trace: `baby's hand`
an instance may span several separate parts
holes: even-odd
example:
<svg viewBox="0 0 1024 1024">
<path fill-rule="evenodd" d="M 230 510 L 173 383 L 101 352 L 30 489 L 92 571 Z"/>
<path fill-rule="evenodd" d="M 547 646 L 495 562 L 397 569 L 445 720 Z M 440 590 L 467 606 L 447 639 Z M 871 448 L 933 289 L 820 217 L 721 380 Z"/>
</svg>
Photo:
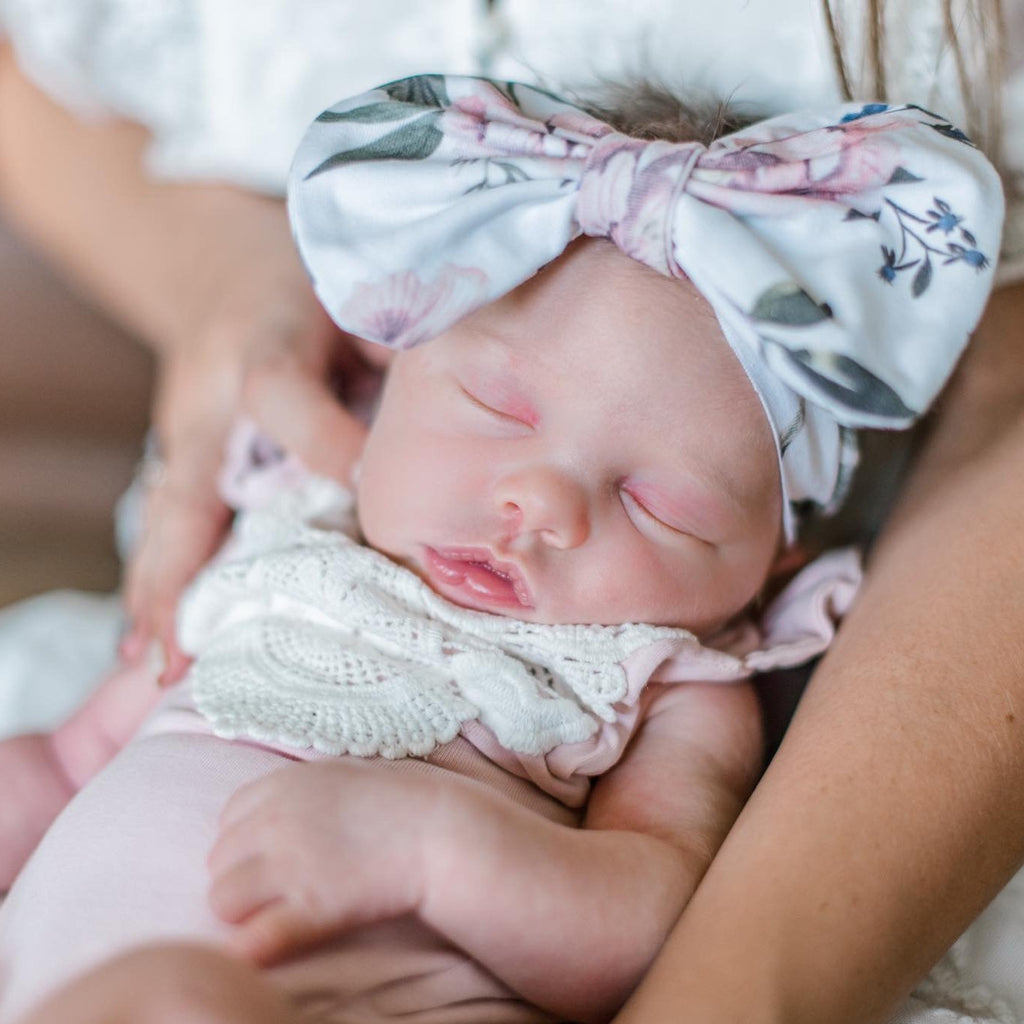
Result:
<svg viewBox="0 0 1024 1024">
<path fill-rule="evenodd" d="M 426 859 L 429 855 L 428 823 L 434 822 L 441 790 L 431 778 L 347 759 L 293 765 L 237 790 L 222 812 L 220 835 L 208 860 L 212 878 L 209 903 L 220 918 L 238 926 L 231 940 L 234 951 L 263 965 L 352 928 L 416 911 L 423 898 Z"/>
</svg>

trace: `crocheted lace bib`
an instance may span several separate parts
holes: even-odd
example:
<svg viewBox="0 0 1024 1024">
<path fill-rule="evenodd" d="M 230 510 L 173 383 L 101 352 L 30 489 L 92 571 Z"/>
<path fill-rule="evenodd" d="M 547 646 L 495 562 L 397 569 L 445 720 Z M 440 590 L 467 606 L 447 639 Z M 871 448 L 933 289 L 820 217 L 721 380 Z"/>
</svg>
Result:
<svg viewBox="0 0 1024 1024">
<path fill-rule="evenodd" d="M 332 484 L 316 479 L 276 499 L 267 509 L 240 514 L 227 557 L 205 571 L 186 595 L 179 617 L 179 643 L 193 656 L 192 683 L 195 704 L 220 736 L 314 748 L 325 753 L 394 758 L 423 755 L 455 737 L 464 722 L 478 718 L 508 751 L 530 755 L 544 754 L 561 744 L 583 741 L 615 717 L 614 705 L 626 695 L 627 679 L 622 663 L 634 651 L 664 639 L 698 644 L 686 630 L 651 626 L 541 625 L 464 609 L 443 599 L 412 573 L 354 540 L 351 497 Z"/>
</svg>

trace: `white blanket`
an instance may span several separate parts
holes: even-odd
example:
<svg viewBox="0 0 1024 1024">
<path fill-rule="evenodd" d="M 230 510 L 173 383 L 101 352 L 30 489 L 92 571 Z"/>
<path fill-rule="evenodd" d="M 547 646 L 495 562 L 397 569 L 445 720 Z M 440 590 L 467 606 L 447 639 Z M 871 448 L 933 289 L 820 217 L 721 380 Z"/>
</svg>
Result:
<svg viewBox="0 0 1024 1024">
<path fill-rule="evenodd" d="M 77 707 L 99 679 L 114 663 L 121 618 L 117 597 L 66 591 L 57 591 L 27 600 L 0 610 L 0 737 L 53 728 Z"/>
</svg>

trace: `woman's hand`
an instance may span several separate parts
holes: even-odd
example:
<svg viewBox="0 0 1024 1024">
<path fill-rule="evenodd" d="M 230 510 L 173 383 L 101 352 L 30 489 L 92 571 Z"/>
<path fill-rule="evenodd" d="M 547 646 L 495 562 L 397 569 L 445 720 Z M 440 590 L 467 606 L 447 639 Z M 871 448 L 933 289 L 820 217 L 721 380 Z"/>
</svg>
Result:
<svg viewBox="0 0 1024 1024">
<path fill-rule="evenodd" d="M 434 779 L 352 759 L 336 759 L 288 766 L 240 789 L 227 804 L 221 818 L 221 833 L 209 856 L 211 906 L 222 919 L 238 926 L 230 943 L 234 951 L 262 965 L 275 962 L 300 949 L 330 938 L 356 926 L 397 917 L 417 910 L 423 896 L 428 863 L 439 822 L 440 789 Z"/>
<path fill-rule="evenodd" d="M 149 136 L 140 125 L 114 119 L 81 121 L 53 102 L 21 73 L 9 48 L 0 45 L 0 200 L 6 216 L 81 288 L 156 351 L 161 365 L 155 416 L 164 466 L 147 502 L 145 535 L 128 571 L 127 600 L 132 626 L 121 652 L 129 663 L 140 658 L 154 639 L 162 644 L 166 657 L 165 683 L 180 677 L 186 663 L 174 642 L 174 613 L 182 589 L 218 545 L 229 517 L 217 494 L 216 479 L 228 426 L 240 413 L 248 413 L 266 433 L 316 471 L 345 481 L 362 444 L 363 428 L 338 403 L 329 377 L 338 373 L 351 385 L 364 363 L 356 343 L 333 327 L 318 305 L 294 247 L 283 201 L 222 184 L 201 182 L 171 183 L 154 180 L 143 167 Z"/>
<path fill-rule="evenodd" d="M 128 661 L 139 658 L 153 639 L 159 642 L 166 656 L 161 682 L 176 682 L 189 663 L 175 643 L 175 612 L 183 590 L 220 544 L 230 516 L 217 490 L 228 429 L 242 413 L 254 420 L 263 432 L 316 472 L 348 483 L 365 436 L 365 426 L 341 405 L 335 388 L 352 391 L 369 373 L 352 340 L 336 329 L 317 302 L 290 246 L 282 252 L 254 253 L 222 282 L 216 307 L 190 335 L 167 347 L 163 358 L 154 416 L 161 457 L 159 473 L 147 486 L 142 538 L 129 566 L 125 594 L 131 629 L 121 648 Z"/>
</svg>

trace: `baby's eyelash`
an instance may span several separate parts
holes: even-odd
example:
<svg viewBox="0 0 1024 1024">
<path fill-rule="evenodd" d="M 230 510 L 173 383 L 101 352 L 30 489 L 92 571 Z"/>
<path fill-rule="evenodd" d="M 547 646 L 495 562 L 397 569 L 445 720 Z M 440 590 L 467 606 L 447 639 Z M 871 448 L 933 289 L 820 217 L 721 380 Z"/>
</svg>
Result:
<svg viewBox="0 0 1024 1024">
<path fill-rule="evenodd" d="M 459 388 L 462 393 L 473 405 L 492 416 L 508 422 L 529 426 L 519 419 L 501 410 L 489 405 L 464 387 L 463 385 L 459 384 Z"/>
<path fill-rule="evenodd" d="M 681 536 L 689 536 L 689 532 L 665 522 L 627 490 L 621 489 L 620 494 L 623 501 L 627 506 L 631 505 L 640 510 L 641 513 L 657 525 L 673 534 Z"/>
</svg>

